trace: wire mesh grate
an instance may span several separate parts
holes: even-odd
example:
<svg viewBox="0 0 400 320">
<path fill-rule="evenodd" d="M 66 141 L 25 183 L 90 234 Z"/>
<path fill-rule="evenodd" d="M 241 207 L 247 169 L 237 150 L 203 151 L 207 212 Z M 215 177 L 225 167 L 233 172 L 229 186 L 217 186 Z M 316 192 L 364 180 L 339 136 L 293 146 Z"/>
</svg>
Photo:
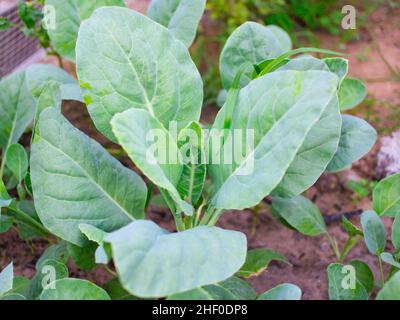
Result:
<svg viewBox="0 0 400 320">
<path fill-rule="evenodd" d="M 28 37 L 16 27 L 13 26 L 6 31 L 0 32 L 0 77 L 4 77 L 36 52 L 39 48 L 37 39 Z M 14 24 L 19 26 L 23 25 L 18 16 L 18 10 L 16 6 L 13 6 L 0 15 L 9 19 Z"/>
</svg>

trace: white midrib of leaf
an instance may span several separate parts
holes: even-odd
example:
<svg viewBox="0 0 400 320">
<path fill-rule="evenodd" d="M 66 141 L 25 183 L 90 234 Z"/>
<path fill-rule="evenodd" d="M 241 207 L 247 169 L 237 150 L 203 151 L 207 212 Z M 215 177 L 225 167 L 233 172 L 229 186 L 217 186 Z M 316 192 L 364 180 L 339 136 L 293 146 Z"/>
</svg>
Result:
<svg viewBox="0 0 400 320">
<path fill-rule="evenodd" d="M 130 59 L 117 40 L 114 36 L 112 32 L 109 31 L 109 33 L 114 42 L 120 50 L 126 59 L 130 68 L 132 71 L 141 89 L 144 98 L 146 103 L 146 106 L 150 114 L 154 117 L 155 117 L 155 115 L 153 107 L 147 95 L 146 91 L 141 82 L 139 76 Z M 128 29 L 130 33 L 130 29 L 128 27 Z"/>
<path fill-rule="evenodd" d="M 74 163 L 91 182 L 110 200 L 122 211 L 123 211 L 128 218 L 133 221 L 135 220 L 131 214 L 124 208 L 113 198 L 111 196 L 108 192 L 103 189 L 101 185 L 99 185 L 95 179 L 91 176 L 89 174 L 84 168 L 71 157 L 63 151 L 52 144 L 41 136 L 38 135 L 42 141 L 46 142 L 48 145 L 57 151 L 60 152 Z"/>
</svg>

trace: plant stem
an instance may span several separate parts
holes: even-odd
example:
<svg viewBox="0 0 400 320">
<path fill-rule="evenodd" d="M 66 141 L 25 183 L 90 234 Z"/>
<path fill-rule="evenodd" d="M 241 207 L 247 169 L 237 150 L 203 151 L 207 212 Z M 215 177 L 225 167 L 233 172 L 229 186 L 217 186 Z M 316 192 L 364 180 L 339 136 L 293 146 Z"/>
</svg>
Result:
<svg viewBox="0 0 400 320">
<path fill-rule="evenodd" d="M 205 212 L 205 213 L 200 222 L 199 225 L 207 225 L 209 222 L 214 213 L 215 209 L 212 207 L 208 207 Z"/>
<path fill-rule="evenodd" d="M 381 283 L 381 287 L 383 287 L 385 283 L 385 280 L 383 268 L 382 260 L 380 256 L 380 254 L 378 254 L 378 262 L 380 273 Z"/>
<path fill-rule="evenodd" d="M 340 254 L 336 240 L 327 232 L 326 231 L 326 235 L 329 242 L 332 250 L 336 256 L 338 261 L 340 261 L 341 256 Z"/>
<path fill-rule="evenodd" d="M 359 237 L 355 237 L 357 238 L 350 237 L 345 244 L 342 251 L 341 250 L 339 262 L 342 263 L 352 248 L 358 244 L 361 238 Z"/>
<path fill-rule="evenodd" d="M 19 217 L 23 223 L 27 224 L 33 227 L 41 234 L 46 237 L 50 236 L 49 235 L 48 231 L 37 221 L 24 212 L 20 210 L 16 207 L 12 205 L 6 208 L 8 209 L 15 213 L 15 215 Z"/>
<path fill-rule="evenodd" d="M 217 223 L 223 212 L 223 210 L 216 210 L 212 217 L 211 218 L 208 224 L 208 226 L 213 227 L 211 226 L 215 226 L 216 222 Z"/>
</svg>

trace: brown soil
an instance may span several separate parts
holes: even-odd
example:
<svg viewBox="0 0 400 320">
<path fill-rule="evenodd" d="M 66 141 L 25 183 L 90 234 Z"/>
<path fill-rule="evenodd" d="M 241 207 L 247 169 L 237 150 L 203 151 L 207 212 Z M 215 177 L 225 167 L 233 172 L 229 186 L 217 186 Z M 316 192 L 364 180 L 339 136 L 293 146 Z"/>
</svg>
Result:
<svg viewBox="0 0 400 320">
<path fill-rule="evenodd" d="M 256 226 L 256 231 L 253 235 L 253 214 L 249 211 L 225 213 L 218 225 L 227 229 L 239 230 L 247 234 L 249 248 L 271 248 L 286 256 L 293 266 L 273 262 L 268 269 L 260 275 L 249 280 L 259 293 L 281 283 L 290 282 L 298 285 L 303 289 L 303 299 L 327 299 L 327 286 L 326 269 L 329 264 L 335 262 L 335 258 L 326 239 L 322 237 L 307 237 L 284 227 L 273 218 L 267 206 L 260 214 Z M 400 83 L 390 69 L 400 69 L 400 63 L 398 59 L 400 55 L 400 11 L 388 12 L 388 8 L 381 8 L 371 15 L 369 32 L 361 31 L 362 36 L 360 40 L 348 43 L 345 48 L 350 54 L 350 64 L 351 74 L 366 81 L 369 91 L 369 104 L 358 108 L 354 113 L 370 120 L 379 129 L 383 132 L 389 128 L 400 128 L 400 118 L 393 116 L 400 103 Z M 356 200 L 352 192 L 346 188 L 347 181 L 351 179 L 356 180 L 360 178 L 374 179 L 378 144 L 369 155 L 354 165 L 352 169 L 339 174 L 324 174 L 315 185 L 307 192 L 307 196 L 314 200 L 324 214 L 329 215 L 356 209 L 371 209 L 370 199 Z M 0 236 L 0 269 L 13 260 L 16 274 L 29 277 L 33 277 L 35 263 L 47 245 L 46 241 L 34 240 L 30 245 L 19 238 L 14 230 Z M 63 105 L 63 111 L 74 125 L 99 141 L 111 151 L 119 148 L 100 135 L 94 127 L 83 104 L 68 102 Z M 90 272 L 83 272 L 76 269 L 70 262 L 71 276 L 86 278 L 101 284 L 110 279 L 110 275 L 100 267 Z M 351 253 L 346 260 L 359 259 L 369 263 L 378 278 L 378 272 L 374 258 L 369 253 L 362 242 Z M 173 223 L 169 213 L 150 207 L 149 218 L 158 222 L 161 226 L 172 230 Z M 328 224 L 329 231 L 337 240 L 341 247 L 346 240 L 346 235 L 339 222 Z M 338 43 L 337 38 L 320 33 L 321 46 L 334 49 L 331 43 Z M 204 121 L 211 121 L 217 112 L 216 108 L 208 107 L 204 111 Z M 133 167 L 127 156 L 122 156 L 121 161 L 128 166 Z M 359 59 L 359 54 L 368 51 L 368 60 Z M 358 224 L 359 220 L 357 216 L 352 222 Z M 389 232 L 390 221 L 385 221 Z"/>
</svg>

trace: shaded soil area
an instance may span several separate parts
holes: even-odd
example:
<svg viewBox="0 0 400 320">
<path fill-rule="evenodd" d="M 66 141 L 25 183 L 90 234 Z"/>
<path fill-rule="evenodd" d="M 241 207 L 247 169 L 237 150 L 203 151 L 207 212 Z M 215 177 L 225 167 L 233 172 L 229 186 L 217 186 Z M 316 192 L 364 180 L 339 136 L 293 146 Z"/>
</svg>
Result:
<svg viewBox="0 0 400 320">
<path fill-rule="evenodd" d="M 321 47 L 344 50 L 350 53 L 350 69 L 352 75 L 366 81 L 369 92 L 367 102 L 352 112 L 370 121 L 382 135 L 387 135 L 400 127 L 400 83 L 394 71 L 400 69 L 400 11 L 397 9 L 390 12 L 388 8 L 381 8 L 370 16 L 369 30 L 360 31 L 360 40 L 348 43 L 344 46 L 331 46 L 338 43 L 337 38 L 324 34 L 317 35 L 321 41 Z M 249 248 L 270 248 L 279 252 L 287 257 L 293 266 L 272 262 L 265 272 L 248 280 L 260 294 L 279 283 L 290 282 L 296 284 L 303 289 L 303 299 L 328 299 L 326 269 L 329 264 L 335 262 L 335 257 L 325 237 L 306 237 L 283 226 L 272 217 L 268 206 L 264 206 L 255 222 L 253 211 L 227 212 L 218 224 L 223 228 L 242 231 L 247 235 Z M 379 146 L 379 141 L 370 154 L 355 164 L 352 169 L 338 174 L 324 174 L 315 185 L 306 193 L 307 197 L 313 200 L 325 215 L 337 218 L 337 213 L 361 209 L 371 209 L 371 204 L 368 198 L 357 198 L 352 191 L 347 188 L 347 181 L 362 179 L 375 180 L 376 156 Z M 0 235 L 0 269 L 13 260 L 16 274 L 30 277 L 34 275 L 36 262 L 48 244 L 45 240 L 35 240 L 29 243 L 19 240 L 16 230 Z M 79 103 L 68 101 L 63 104 L 63 112 L 74 125 L 103 144 L 110 152 L 128 166 L 134 168 L 133 164 L 120 150 L 118 146 L 111 143 L 95 129 L 85 107 Z M 90 272 L 80 271 L 70 263 L 71 276 L 89 279 L 99 284 L 104 283 L 112 277 L 101 266 Z M 378 279 L 378 270 L 375 260 L 368 252 L 364 243 L 360 243 L 351 253 L 346 260 L 358 259 L 369 263 Z M 148 218 L 154 220 L 165 228 L 173 230 L 173 222 L 170 214 L 165 210 L 149 207 Z M 334 221 L 328 224 L 330 234 L 334 236 L 342 248 L 347 238 L 339 219 L 329 219 Z M 204 111 L 204 122 L 211 122 L 218 110 L 208 106 Z M 359 225 L 359 217 L 353 217 L 352 222 Z M 387 219 L 388 234 L 390 235 L 390 221 Z"/>
</svg>

